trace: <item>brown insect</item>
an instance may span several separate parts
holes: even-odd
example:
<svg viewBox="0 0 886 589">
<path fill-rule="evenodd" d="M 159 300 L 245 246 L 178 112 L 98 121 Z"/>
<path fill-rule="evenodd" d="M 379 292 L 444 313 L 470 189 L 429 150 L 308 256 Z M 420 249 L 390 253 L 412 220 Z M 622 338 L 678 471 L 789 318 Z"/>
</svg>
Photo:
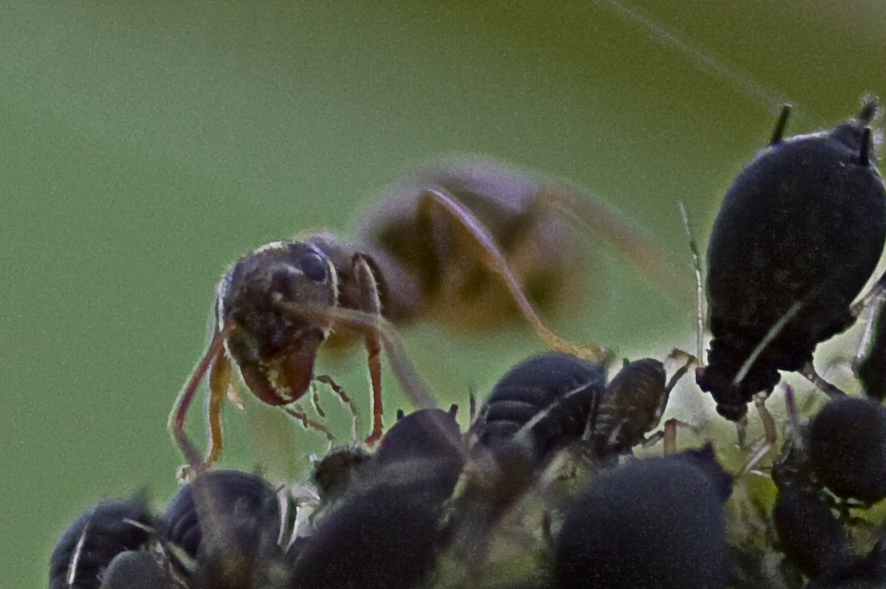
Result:
<svg viewBox="0 0 886 589">
<path fill-rule="evenodd" d="M 285 408 L 307 423 L 306 417 L 288 406 L 304 395 L 315 378 L 313 368 L 319 347 L 362 340 L 366 348 L 372 393 L 373 428 L 367 442 L 379 441 L 383 431 L 380 349 L 385 346 L 393 369 L 408 395 L 421 407 L 434 405 L 399 346 L 395 328 L 417 318 L 435 318 L 442 323 L 486 329 L 507 316 L 522 315 L 549 348 L 594 361 L 606 360 L 609 351 L 600 346 L 578 346 L 559 337 L 545 326 L 534 309 L 550 310 L 563 304 L 582 272 L 572 220 L 583 224 L 645 274 L 678 298 L 692 295 L 654 245 L 620 216 L 567 184 L 550 182 L 488 160 L 472 158 L 445 162 L 420 174 L 396 188 L 377 210 L 365 216 L 354 243 L 345 245 L 324 232 L 299 241 L 275 242 L 261 247 L 238 260 L 218 285 L 213 338 L 174 408 L 170 419 L 172 432 L 195 471 L 216 462 L 222 449 L 221 408 L 232 384 L 234 360 L 247 386 L 263 402 Z M 185 415 L 205 373 L 209 372 L 209 451 L 204 460 L 185 434 Z"/>
</svg>

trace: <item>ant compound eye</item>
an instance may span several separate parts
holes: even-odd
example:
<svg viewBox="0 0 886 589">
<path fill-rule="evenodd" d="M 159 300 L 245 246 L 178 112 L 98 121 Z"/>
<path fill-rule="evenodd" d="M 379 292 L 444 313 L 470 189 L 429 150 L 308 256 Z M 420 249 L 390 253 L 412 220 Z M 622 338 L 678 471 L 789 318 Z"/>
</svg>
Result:
<svg viewBox="0 0 886 589">
<path fill-rule="evenodd" d="M 307 278 L 315 282 L 321 282 L 325 280 L 327 276 L 327 264 L 323 257 L 316 253 L 311 252 L 300 257 L 298 261 L 299 267 Z"/>
</svg>

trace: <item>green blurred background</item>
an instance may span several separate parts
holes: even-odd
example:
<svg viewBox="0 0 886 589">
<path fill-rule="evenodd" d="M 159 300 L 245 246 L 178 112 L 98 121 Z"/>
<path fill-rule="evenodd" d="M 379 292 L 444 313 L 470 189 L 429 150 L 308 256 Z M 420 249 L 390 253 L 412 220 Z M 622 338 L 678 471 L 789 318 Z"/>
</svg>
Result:
<svg viewBox="0 0 886 589">
<path fill-rule="evenodd" d="M 855 111 L 864 92 L 886 94 L 886 5 L 880 0 L 739 3 L 722 1 L 538 2 L 362 2 L 226 1 L 156 2 L 4 0 L 0 9 L 0 352 L 3 410 L 0 419 L 0 588 L 45 586 L 48 556 L 59 534 L 76 515 L 103 496 L 128 496 L 145 487 L 159 506 L 175 491 L 174 469 L 182 461 L 165 428 L 174 398 L 203 350 L 214 285 L 230 261 L 264 242 L 325 226 L 347 237 L 359 206 L 415 165 L 441 154 L 478 152 L 576 181 L 648 228 L 694 281 L 676 201 L 685 200 L 702 245 L 729 179 L 768 137 L 781 101 L 796 105 L 791 133 L 832 125 Z M 575 320 L 558 323 L 558 330 L 577 340 L 606 343 L 626 355 L 663 355 L 674 346 L 694 350 L 694 310 L 669 304 L 625 266 L 598 255 L 598 287 Z M 477 341 L 427 325 L 406 331 L 409 354 L 442 401 L 465 403 L 469 387 L 483 392 L 511 364 L 541 347 L 523 325 Z M 304 476 L 304 454 L 324 449 L 324 440 L 251 401 L 244 414 L 228 409 L 225 465 L 249 468 L 258 463 L 275 476 Z M 320 368 L 333 373 L 366 406 L 365 364 L 356 353 Z M 334 420 L 343 424 L 348 414 L 333 401 L 325 402 Z M 406 406 L 390 386 L 389 408 Z M 191 431 L 202 429 L 198 408 Z"/>
</svg>

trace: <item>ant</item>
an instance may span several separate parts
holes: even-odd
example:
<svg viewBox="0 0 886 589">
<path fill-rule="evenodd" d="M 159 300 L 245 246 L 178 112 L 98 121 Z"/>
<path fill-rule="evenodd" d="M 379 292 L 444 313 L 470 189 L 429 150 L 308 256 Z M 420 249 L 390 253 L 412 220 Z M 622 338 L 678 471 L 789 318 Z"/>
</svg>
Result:
<svg viewBox="0 0 886 589">
<path fill-rule="evenodd" d="M 626 257 L 631 264 L 680 300 L 688 295 L 684 285 L 675 280 L 671 265 L 633 225 L 570 185 L 548 181 L 485 159 L 471 158 L 442 163 L 400 186 L 363 224 L 355 243 L 343 244 L 328 233 L 313 234 L 300 241 L 273 242 L 240 258 L 218 284 L 214 325 L 211 342 L 170 415 L 170 429 L 194 470 L 201 471 L 218 460 L 222 448 L 221 409 L 232 383 L 234 362 L 249 389 L 265 403 L 282 407 L 308 425 L 306 415 L 289 405 L 304 395 L 314 380 L 332 379 L 313 375 L 317 351 L 328 340 L 333 347 L 362 339 L 367 351 L 372 397 L 373 428 L 366 442 L 373 445 L 383 436 L 380 350 L 384 346 L 407 395 L 420 407 L 435 406 L 399 346 L 396 328 L 414 319 L 435 317 L 443 323 L 478 325 L 479 318 L 504 318 L 518 310 L 549 348 L 595 362 L 608 360 L 609 351 L 601 346 L 579 346 L 557 336 L 542 321 L 534 308 L 556 307 L 579 271 L 576 266 L 577 248 L 564 220 L 578 221 Z M 184 417 L 205 374 L 209 373 L 209 447 L 205 460 L 186 436 Z"/>
</svg>

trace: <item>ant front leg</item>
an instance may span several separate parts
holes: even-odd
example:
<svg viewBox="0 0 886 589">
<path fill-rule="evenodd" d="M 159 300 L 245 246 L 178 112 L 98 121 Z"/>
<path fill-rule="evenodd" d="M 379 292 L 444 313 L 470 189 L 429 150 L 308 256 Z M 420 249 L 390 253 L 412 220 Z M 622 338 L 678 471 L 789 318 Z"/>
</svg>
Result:
<svg viewBox="0 0 886 589">
<path fill-rule="evenodd" d="M 234 331 L 234 324 L 230 324 L 220 330 L 216 328 L 207 350 L 175 404 L 169 420 L 169 427 L 176 441 L 189 463 L 190 474 L 194 476 L 208 469 L 210 465 L 218 459 L 222 448 L 221 407 L 229 386 L 231 373 L 231 366 L 224 347 L 226 339 Z M 188 436 L 185 430 L 185 419 L 200 383 L 207 372 L 210 372 L 210 385 L 212 397 L 210 401 L 208 419 L 210 430 L 210 451 L 205 461 Z"/>
<path fill-rule="evenodd" d="M 381 350 L 381 344 L 379 332 L 376 328 L 372 327 L 365 330 L 364 341 L 368 356 L 368 364 L 372 394 L 373 429 L 370 435 L 366 440 L 366 444 L 373 445 L 380 441 L 383 435 L 383 427 L 382 370 L 380 354 Z M 360 296 L 360 307 L 363 312 L 373 316 L 381 317 L 381 305 L 378 281 L 368 258 L 362 254 L 355 254 L 352 263 L 354 273 L 356 277 Z"/>
<path fill-rule="evenodd" d="M 481 262 L 489 271 L 500 279 L 520 311 L 530 324 L 538 336 L 552 349 L 594 362 L 606 362 L 612 353 L 604 347 L 584 347 L 568 341 L 558 336 L 544 324 L 523 292 L 523 287 L 516 278 L 499 246 L 489 231 L 472 212 L 450 195 L 438 190 L 427 190 L 419 196 L 418 203 L 419 215 L 429 220 L 433 220 L 435 210 L 439 211 L 458 224 L 463 231 L 460 235 L 464 236 L 462 245 Z"/>
</svg>

